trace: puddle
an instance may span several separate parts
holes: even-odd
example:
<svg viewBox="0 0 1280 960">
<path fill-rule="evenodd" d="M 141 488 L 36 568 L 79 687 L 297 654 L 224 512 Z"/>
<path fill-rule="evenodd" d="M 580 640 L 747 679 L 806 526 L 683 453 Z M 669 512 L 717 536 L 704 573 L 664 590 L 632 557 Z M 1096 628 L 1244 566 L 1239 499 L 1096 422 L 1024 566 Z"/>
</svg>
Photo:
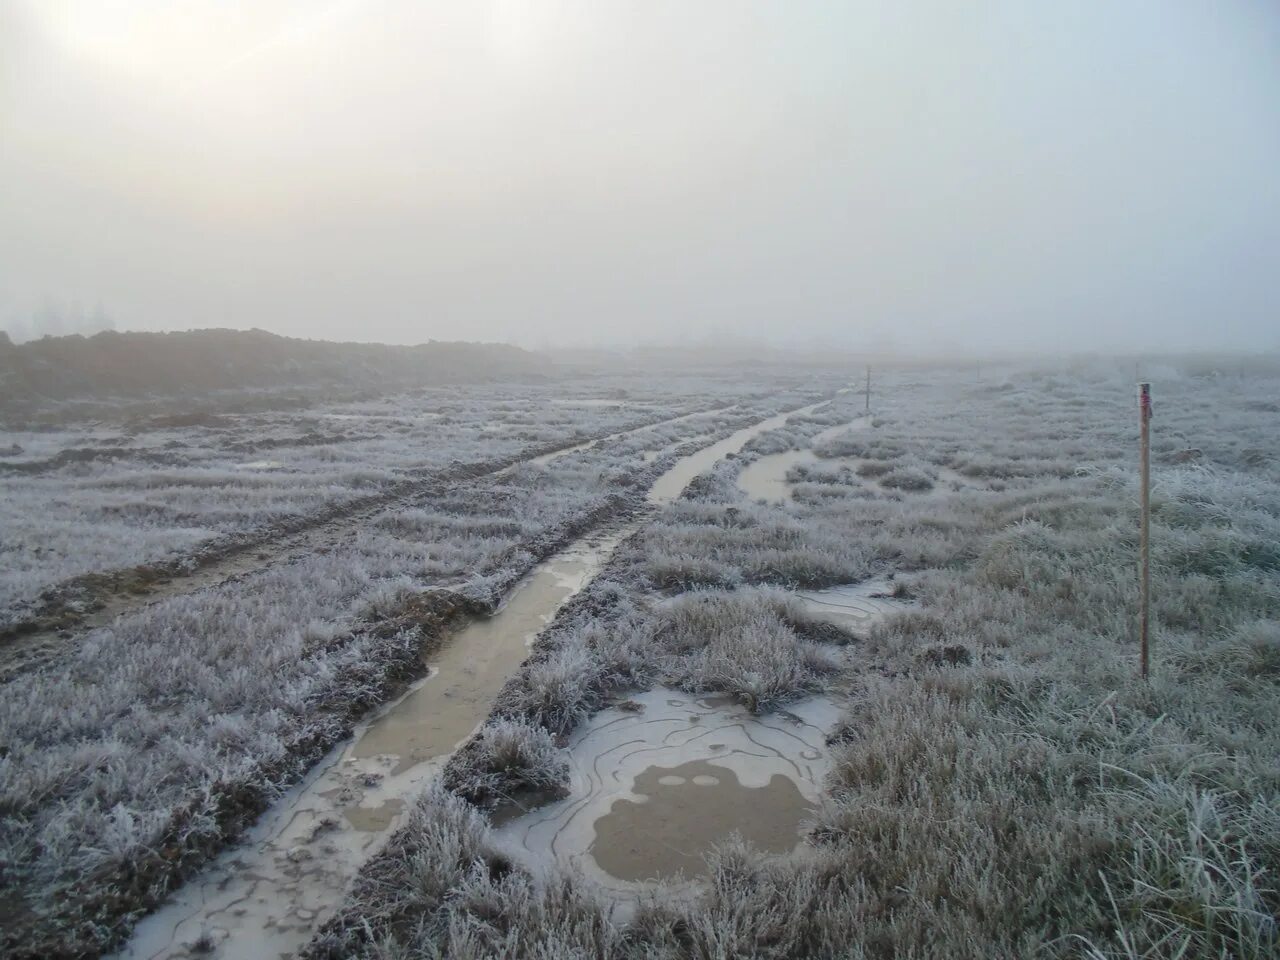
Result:
<svg viewBox="0 0 1280 960">
<path fill-rule="evenodd" d="M 353 758 L 384 758 L 395 761 L 389 775 L 396 776 L 424 762 L 451 752 L 488 715 L 492 698 L 528 655 L 527 645 L 546 625 L 561 604 L 585 584 L 618 542 L 613 535 L 578 557 L 571 553 L 541 567 L 512 594 L 496 616 L 472 622 L 432 658 L 433 671 L 440 679 L 411 693 L 386 712 L 353 744 L 348 754 Z"/>
<path fill-rule="evenodd" d="M 758 717 L 721 697 L 702 698 L 664 688 L 635 696 L 628 709 L 610 708 L 596 715 L 572 734 L 568 746 L 572 774 L 568 796 L 495 828 L 495 838 L 512 857 L 544 875 L 552 867 L 589 877 L 614 905 L 615 915 L 624 920 L 640 899 L 660 893 L 665 898 L 681 899 L 696 895 L 706 871 L 705 854 L 735 833 L 769 854 L 786 855 L 802 845 L 804 824 L 813 809 L 829 766 L 824 735 L 838 719 L 839 709 L 830 699 L 813 698 L 791 705 L 789 710 Z"/>
<path fill-rule="evenodd" d="M 636 777 L 632 789 L 639 801 L 620 798 L 594 825 L 595 837 L 588 851 L 602 871 L 618 879 L 638 882 L 702 877 L 707 874 L 706 854 L 715 840 L 735 832 L 766 853 L 782 854 L 795 849 L 802 821 L 813 809 L 792 779 L 776 773 L 765 787 L 746 787 L 732 768 L 719 766 L 709 761 L 692 761 L 675 767 L 651 766 Z"/>
<path fill-rule="evenodd" d="M 797 591 L 795 595 L 810 613 L 847 630 L 856 636 L 865 637 L 876 621 L 912 606 L 912 601 L 891 597 L 895 583 L 887 579 L 876 579 L 848 585 L 843 585 L 816 591 Z"/>
<path fill-rule="evenodd" d="M 800 464 L 820 462 L 812 450 L 800 450 L 762 456 L 744 468 L 738 476 L 738 486 L 751 500 L 782 501 L 790 499 L 792 495 L 792 484 L 785 479 L 790 468 Z"/>
<path fill-rule="evenodd" d="M 401 821 L 409 802 L 488 716 L 498 691 L 527 655 L 527 646 L 561 606 L 595 574 L 619 542 L 639 526 L 639 519 L 605 536 L 586 536 L 539 566 L 514 589 L 498 614 L 464 627 L 430 658 L 430 674 L 357 728 L 352 739 L 332 752 L 258 821 L 241 844 L 226 851 L 140 923 L 119 958 L 160 958 L 195 956 L 188 946 L 206 935 L 217 944 L 215 955 L 243 960 L 274 960 L 294 956 L 339 902 L 357 871 Z M 677 496 L 692 478 L 759 433 L 785 422 L 790 413 L 767 419 L 680 461 L 658 480 L 647 501 L 657 506 Z M 772 772 L 760 782 L 763 768 L 736 766 L 741 787 L 755 790 L 770 787 Z M 785 775 L 793 768 L 779 760 L 772 765 Z M 783 735 L 777 732 L 760 735 L 768 742 Z"/>
<path fill-rule="evenodd" d="M 814 436 L 810 442 L 810 449 L 789 451 L 762 456 L 746 466 L 739 474 L 737 482 L 740 489 L 751 499 L 777 502 L 791 500 L 793 485 L 786 479 L 788 471 L 801 464 L 847 462 L 842 460 L 822 460 L 812 451 L 826 441 L 851 430 L 866 428 L 869 424 L 869 417 L 859 417 L 849 422 L 831 427 Z"/>
<path fill-rule="evenodd" d="M 806 407 L 778 415 L 736 432 L 723 440 L 708 446 L 681 460 L 654 483 L 648 495 L 648 502 L 655 504 L 669 502 L 677 498 L 695 477 L 707 471 L 722 459 L 732 453 L 738 453 L 755 436 L 781 426 L 792 416 L 809 413 L 827 401 L 822 401 Z"/>
<path fill-rule="evenodd" d="M 255 469 L 267 470 L 283 468 L 284 464 L 280 461 L 272 460 L 260 460 L 256 461 L 244 462 L 233 465 L 238 469 Z"/>
</svg>

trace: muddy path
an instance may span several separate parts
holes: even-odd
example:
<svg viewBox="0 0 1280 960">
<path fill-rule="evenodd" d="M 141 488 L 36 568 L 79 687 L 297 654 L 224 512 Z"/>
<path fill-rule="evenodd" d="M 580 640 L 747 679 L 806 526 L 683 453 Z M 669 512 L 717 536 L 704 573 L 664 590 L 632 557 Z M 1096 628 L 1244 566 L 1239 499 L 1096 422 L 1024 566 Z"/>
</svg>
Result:
<svg viewBox="0 0 1280 960">
<path fill-rule="evenodd" d="M 295 956 L 338 905 L 362 865 L 377 852 L 402 820 L 414 797 L 488 717 L 499 691 L 526 659 L 531 644 L 565 603 L 569 602 L 608 561 L 618 543 L 637 531 L 653 511 L 679 496 L 692 479 L 758 435 L 822 404 L 818 403 L 771 417 L 681 457 L 650 486 L 644 505 L 632 517 L 582 535 L 537 566 L 514 586 L 493 616 L 473 619 L 424 659 L 426 675 L 398 699 L 380 708 L 357 727 L 352 738 L 329 752 L 294 789 L 270 809 L 247 834 L 245 843 L 226 851 L 138 926 L 120 958 L 161 958 L 211 955 L 266 960 Z"/>
<path fill-rule="evenodd" d="M 525 463 L 544 465 L 562 456 L 655 427 L 732 409 L 735 403 L 690 411 L 674 417 L 651 418 L 623 430 L 545 448 L 538 448 L 498 461 L 462 465 L 399 482 L 379 494 L 294 521 L 248 537 L 222 539 L 191 558 L 78 577 L 52 590 L 34 617 L 0 630 L 0 685 L 28 670 L 56 661 L 68 645 L 95 628 L 106 626 L 122 615 L 158 601 L 235 580 L 295 557 L 324 551 L 342 543 L 379 514 L 398 505 L 410 508 L 419 496 L 444 484 L 496 475 Z"/>
</svg>

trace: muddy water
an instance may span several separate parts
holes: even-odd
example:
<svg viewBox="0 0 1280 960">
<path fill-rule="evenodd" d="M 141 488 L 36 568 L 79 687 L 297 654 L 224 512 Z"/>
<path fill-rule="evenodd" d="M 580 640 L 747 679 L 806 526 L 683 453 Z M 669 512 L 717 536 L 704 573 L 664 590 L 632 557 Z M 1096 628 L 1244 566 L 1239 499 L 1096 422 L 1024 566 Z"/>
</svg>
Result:
<svg viewBox="0 0 1280 960">
<path fill-rule="evenodd" d="M 539 566 L 516 587 L 495 616 L 469 624 L 431 658 L 428 676 L 359 727 L 351 741 L 330 754 L 255 825 L 243 844 L 226 852 L 191 882 L 182 887 L 160 911 L 142 920 L 120 958 L 194 957 L 193 945 L 202 938 L 217 944 L 217 955 L 246 960 L 273 960 L 294 955 L 309 939 L 317 925 L 341 900 L 352 878 L 401 820 L 406 806 L 456 749 L 484 721 L 501 686 L 525 658 L 528 645 L 563 603 L 593 576 L 620 541 L 640 524 L 638 520 L 604 536 L 586 536 Z M 689 478 L 745 444 L 753 436 L 787 419 L 783 414 L 732 435 L 731 442 L 716 444 L 709 460 L 706 449 L 679 462 L 659 483 L 676 471 L 685 476 L 690 460 L 700 465 Z M 662 504 L 683 490 L 688 479 L 649 496 L 650 504 Z"/>
<path fill-rule="evenodd" d="M 786 479 L 788 471 L 796 465 L 819 462 L 812 450 L 798 450 L 763 456 L 745 467 L 738 476 L 738 486 L 750 499 L 774 502 L 789 500 L 792 495 L 792 484 Z"/>
<path fill-rule="evenodd" d="M 737 834 L 767 853 L 785 855 L 801 845 L 804 824 L 818 798 L 829 763 L 823 740 L 840 712 L 834 702 L 816 697 L 791 706 L 791 710 L 758 717 L 721 697 L 703 698 L 662 688 L 638 695 L 626 707 L 604 710 L 574 732 L 568 745 L 571 767 L 570 795 L 496 828 L 495 837 L 511 855 L 536 872 L 555 867 L 590 878 L 615 905 L 618 918 L 626 917 L 638 899 L 657 893 L 677 899 L 695 895 L 706 872 L 705 856 L 713 846 Z"/>
<path fill-rule="evenodd" d="M 751 788 L 742 783 L 735 770 L 705 761 L 692 761 L 673 767 L 651 766 L 637 776 L 632 788 L 640 802 L 620 798 L 594 825 L 595 837 L 588 852 L 604 872 L 618 879 L 641 882 L 675 878 L 698 878 L 708 874 L 706 856 L 715 840 L 726 835 L 726 827 L 766 853 L 782 854 L 795 849 L 802 819 L 813 809 L 792 779 L 776 773 L 764 787 Z"/>
<path fill-rule="evenodd" d="M 792 484 L 787 481 L 787 473 L 796 465 L 820 462 L 813 450 L 829 439 L 854 429 L 862 429 L 869 426 L 869 418 L 861 417 L 846 423 L 829 428 L 814 436 L 810 442 L 810 449 L 789 451 L 762 456 L 745 467 L 738 476 L 738 487 L 751 499 L 775 502 L 789 500 L 792 495 Z"/>
<path fill-rule="evenodd" d="M 781 426 L 792 416 L 810 412 L 823 404 L 817 403 L 800 409 L 777 415 L 754 425 L 735 432 L 726 438 L 684 458 L 657 480 L 648 494 L 648 501 L 652 504 L 667 503 L 677 498 L 694 478 L 708 470 L 727 455 L 737 453 L 755 436 Z"/>
<path fill-rule="evenodd" d="M 796 466 L 821 463 L 832 466 L 845 466 L 854 471 L 867 460 L 855 458 L 820 458 L 810 448 L 762 456 L 742 469 L 737 478 L 737 486 L 749 499 L 773 502 L 785 502 L 792 499 L 794 486 L 787 478 L 789 471 Z M 899 491 L 884 487 L 874 479 L 861 480 L 855 477 L 852 482 L 874 491 L 892 496 L 943 496 L 953 493 L 989 490 L 987 486 L 963 475 L 949 467 L 934 464 L 929 467 L 936 476 L 934 487 L 923 494 Z M 811 448 L 817 448 L 824 442 L 847 431 L 868 426 L 868 418 L 860 418 L 849 423 L 830 428 L 815 436 L 811 442 Z"/>
</svg>

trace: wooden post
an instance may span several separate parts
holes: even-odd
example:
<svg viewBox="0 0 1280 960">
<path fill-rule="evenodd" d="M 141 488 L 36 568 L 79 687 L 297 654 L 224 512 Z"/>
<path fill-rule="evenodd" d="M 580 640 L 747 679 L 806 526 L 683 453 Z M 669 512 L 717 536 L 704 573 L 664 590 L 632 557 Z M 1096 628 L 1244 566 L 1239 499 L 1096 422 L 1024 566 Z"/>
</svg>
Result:
<svg viewBox="0 0 1280 960">
<path fill-rule="evenodd" d="M 871 369 L 869 364 L 866 369 L 865 403 L 865 412 L 867 416 L 869 416 L 870 406 L 871 382 Z"/>
<path fill-rule="evenodd" d="M 1141 500 L 1140 541 L 1140 638 L 1141 676 L 1145 681 L 1149 674 L 1150 585 L 1149 529 L 1150 511 L 1150 423 L 1152 412 L 1149 382 L 1141 382 L 1139 386 Z"/>
</svg>

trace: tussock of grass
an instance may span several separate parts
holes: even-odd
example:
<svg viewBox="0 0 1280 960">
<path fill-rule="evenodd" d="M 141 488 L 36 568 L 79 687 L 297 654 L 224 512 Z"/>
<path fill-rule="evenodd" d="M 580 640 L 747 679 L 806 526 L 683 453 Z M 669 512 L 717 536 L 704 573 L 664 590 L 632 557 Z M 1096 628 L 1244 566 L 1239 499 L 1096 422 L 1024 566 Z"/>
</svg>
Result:
<svg viewBox="0 0 1280 960">
<path fill-rule="evenodd" d="M 550 792 L 563 789 L 568 780 L 568 765 L 557 749 L 553 737 L 542 727 L 518 720 L 498 718 L 486 724 L 452 760 L 443 781 L 448 790 L 474 804 L 487 806 L 525 791 Z"/>
<path fill-rule="evenodd" d="M 880 476 L 879 483 L 885 488 L 910 492 L 924 492 L 933 489 L 936 476 L 918 467 L 906 466 L 899 466 L 890 470 Z"/>
<path fill-rule="evenodd" d="M 666 682 L 691 691 L 712 691 L 726 693 L 755 712 L 767 711 L 780 703 L 822 689 L 824 676 L 836 670 L 836 664 L 822 649 L 794 629 L 791 622 L 810 623 L 797 605 L 766 592 L 686 594 L 664 611 L 655 642 Z"/>
</svg>

